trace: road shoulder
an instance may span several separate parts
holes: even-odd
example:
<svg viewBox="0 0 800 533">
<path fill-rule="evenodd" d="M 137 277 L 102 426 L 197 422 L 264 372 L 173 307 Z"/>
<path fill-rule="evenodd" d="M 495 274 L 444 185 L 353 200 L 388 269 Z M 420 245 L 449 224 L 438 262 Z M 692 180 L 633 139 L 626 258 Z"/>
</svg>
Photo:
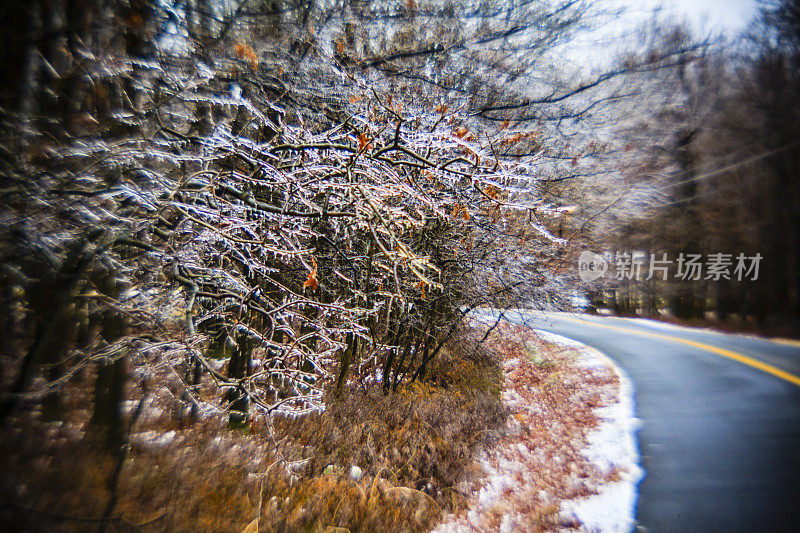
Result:
<svg viewBox="0 0 800 533">
<path fill-rule="evenodd" d="M 601 484 L 597 489 L 597 494 L 586 498 L 566 500 L 562 503 L 562 516 L 576 518 L 582 525 L 582 529 L 589 531 L 629 531 L 634 527 L 637 496 L 637 486 L 644 474 L 641 467 L 636 435 L 640 422 L 636 417 L 633 384 L 625 372 L 603 353 L 572 339 L 540 330 L 535 331 L 544 341 L 569 347 L 578 351 L 580 364 L 590 368 L 609 369 L 617 376 L 616 398 L 594 411 L 601 423 L 588 436 L 588 445 L 582 452 L 587 459 L 603 472 L 617 472 L 619 480 Z"/>
<path fill-rule="evenodd" d="M 470 496 L 468 510 L 457 515 L 448 515 L 435 532 L 496 530 L 503 531 L 535 530 L 554 531 L 627 531 L 633 527 L 637 483 L 641 477 L 635 440 L 636 421 L 634 417 L 632 386 L 624 373 L 602 354 L 577 342 L 524 328 L 501 323 L 486 340 L 502 353 L 504 373 L 503 399 L 511 414 L 503 438 L 493 447 L 484 451 L 478 460 L 482 475 L 460 488 Z"/>
</svg>

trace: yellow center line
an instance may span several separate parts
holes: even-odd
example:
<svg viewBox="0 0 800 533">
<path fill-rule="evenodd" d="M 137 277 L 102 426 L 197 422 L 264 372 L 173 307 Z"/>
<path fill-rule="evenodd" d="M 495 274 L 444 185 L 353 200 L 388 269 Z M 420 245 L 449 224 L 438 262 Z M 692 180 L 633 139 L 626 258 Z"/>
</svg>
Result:
<svg viewBox="0 0 800 533">
<path fill-rule="evenodd" d="M 747 338 L 762 341 L 770 342 L 782 345 L 794 347 L 800 347 L 800 339 L 773 337 L 765 337 L 749 333 L 730 333 L 730 335 L 735 335 L 743 338 Z M 674 325 L 668 322 L 662 322 L 663 325 L 676 329 L 696 330 L 701 332 L 710 331 L 706 328 L 700 328 L 688 326 L 682 326 Z M 614 317 L 617 319 L 635 323 L 638 319 L 626 317 Z"/>
<path fill-rule="evenodd" d="M 703 343 L 663 334 L 641 331 L 622 327 L 607 325 L 561 315 L 560 318 L 597 327 L 624 332 L 646 337 L 670 341 L 701 349 L 727 358 L 757 369 L 777 377 L 795 385 L 800 386 L 800 377 L 764 362 L 736 352 L 711 345 Z"/>
</svg>

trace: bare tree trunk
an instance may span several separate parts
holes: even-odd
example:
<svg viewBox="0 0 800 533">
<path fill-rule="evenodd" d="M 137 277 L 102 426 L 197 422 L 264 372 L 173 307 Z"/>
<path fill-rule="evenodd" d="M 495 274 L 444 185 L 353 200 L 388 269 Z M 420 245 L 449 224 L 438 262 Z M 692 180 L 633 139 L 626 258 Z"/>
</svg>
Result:
<svg viewBox="0 0 800 533">
<path fill-rule="evenodd" d="M 122 445 L 124 438 L 124 430 L 122 404 L 125 397 L 128 369 L 127 353 L 101 360 L 98 366 L 95 388 L 94 410 L 91 423 L 100 434 L 106 448 L 110 451 L 116 450 Z M 101 319 L 102 326 L 101 334 L 106 343 L 114 343 L 128 333 L 128 327 L 127 320 L 112 310 L 104 310 Z M 120 290 L 114 272 L 103 273 L 96 286 L 100 292 L 114 299 L 119 297 Z"/>
<path fill-rule="evenodd" d="M 252 347 L 246 333 L 241 333 L 237 335 L 236 343 L 237 347 L 229 361 L 228 376 L 235 379 L 240 380 L 252 373 Z M 235 388 L 229 388 L 226 394 L 225 398 L 229 404 L 229 423 L 230 427 L 239 427 L 247 423 L 249 415 L 250 400 L 244 385 L 241 385 Z"/>
<path fill-rule="evenodd" d="M 0 33 L 0 73 L 4 81 L 0 91 L 0 108 L 11 114 L 30 115 L 33 80 L 32 74 L 36 59 L 34 53 L 36 40 L 40 31 L 39 25 L 41 9 L 39 0 L 6 0 L 0 12 L 3 24 Z"/>
<path fill-rule="evenodd" d="M 99 432 L 107 450 L 112 451 L 117 450 L 124 440 L 124 430 L 122 406 L 125 396 L 128 366 L 126 355 L 114 360 L 106 360 L 100 363 L 98 368 L 94 394 L 95 398 L 94 410 L 91 423 Z"/>
</svg>

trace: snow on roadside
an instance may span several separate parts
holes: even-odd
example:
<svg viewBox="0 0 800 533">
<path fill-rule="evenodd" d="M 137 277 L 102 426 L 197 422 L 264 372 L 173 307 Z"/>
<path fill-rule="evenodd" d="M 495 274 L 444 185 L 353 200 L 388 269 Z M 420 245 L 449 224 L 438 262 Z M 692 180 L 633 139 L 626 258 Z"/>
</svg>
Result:
<svg viewBox="0 0 800 533">
<path fill-rule="evenodd" d="M 634 437 L 636 426 L 630 380 L 604 356 L 576 341 L 546 333 L 501 323 L 488 340 L 503 356 L 504 380 L 503 399 L 511 414 L 504 437 L 494 446 L 484 451 L 478 459 L 480 478 L 459 486 L 459 491 L 468 496 L 468 508 L 457 515 L 448 515 L 435 531 L 441 533 L 472 531 L 629 531 L 633 525 L 636 496 L 636 484 L 641 477 Z M 475 321 L 487 323 L 493 318 L 482 313 Z"/>
<path fill-rule="evenodd" d="M 538 337 L 544 341 L 565 346 L 583 349 L 587 346 L 578 341 L 542 330 L 534 330 Z M 604 362 L 597 361 L 601 363 L 597 365 L 602 367 L 607 366 Z"/>
<path fill-rule="evenodd" d="M 588 437 L 589 445 L 582 452 L 592 463 L 606 473 L 618 472 L 619 481 L 599 486 L 597 495 L 561 502 L 562 516 L 575 517 L 586 531 L 615 532 L 626 532 L 634 529 L 637 495 L 637 485 L 643 476 L 643 471 L 639 465 L 639 457 L 635 434 L 639 425 L 635 412 L 633 386 L 628 376 L 604 354 L 577 341 L 548 332 L 537 330 L 537 334 L 546 341 L 580 349 L 582 354 L 580 364 L 589 367 L 610 367 L 620 380 L 616 402 L 596 409 L 595 413 L 602 422 Z"/>
</svg>

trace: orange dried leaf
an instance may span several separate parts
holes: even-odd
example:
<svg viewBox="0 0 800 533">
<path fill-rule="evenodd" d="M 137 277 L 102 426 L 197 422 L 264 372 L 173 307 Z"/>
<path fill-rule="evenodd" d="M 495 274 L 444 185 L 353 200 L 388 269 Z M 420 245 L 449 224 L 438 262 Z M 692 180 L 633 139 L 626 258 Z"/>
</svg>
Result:
<svg viewBox="0 0 800 533">
<path fill-rule="evenodd" d="M 313 291 L 317 290 L 318 286 L 317 273 L 317 265 L 314 259 L 312 259 L 313 268 L 309 272 L 307 279 L 304 284 L 302 288 L 309 288 Z"/>
<path fill-rule="evenodd" d="M 359 151 L 364 150 L 364 149 L 369 147 L 369 141 L 370 141 L 366 134 L 362 133 L 358 134 L 358 138 L 359 148 L 358 146 Z"/>
<path fill-rule="evenodd" d="M 446 114 L 448 110 L 448 106 L 442 104 L 442 105 L 437 106 L 434 111 L 442 115 L 444 115 Z"/>
<path fill-rule="evenodd" d="M 427 283 L 423 280 L 422 280 L 413 286 L 416 288 L 420 289 L 420 290 L 422 294 L 423 298 L 426 298 L 426 293 Z"/>
<path fill-rule="evenodd" d="M 312 271 L 311 273 L 310 271 L 308 277 L 303 286 L 305 288 L 311 288 L 312 291 L 315 291 L 318 287 L 318 282 L 316 278 L 316 273 Z"/>
<path fill-rule="evenodd" d="M 525 135 L 521 133 L 516 133 L 505 138 L 500 142 L 501 146 L 508 146 L 516 143 L 523 139 Z"/>
<path fill-rule="evenodd" d="M 453 131 L 453 134 L 457 137 L 463 139 L 469 134 L 469 130 L 465 127 L 462 126 Z"/>
<path fill-rule="evenodd" d="M 256 54 L 254 50 L 249 45 L 241 43 L 236 43 L 234 46 L 234 50 L 238 58 L 246 60 L 249 62 L 251 67 L 254 71 L 258 69 L 258 59 Z"/>
<path fill-rule="evenodd" d="M 486 195 L 493 199 L 498 199 L 500 191 L 497 187 L 493 185 L 488 185 L 485 191 Z"/>
</svg>

